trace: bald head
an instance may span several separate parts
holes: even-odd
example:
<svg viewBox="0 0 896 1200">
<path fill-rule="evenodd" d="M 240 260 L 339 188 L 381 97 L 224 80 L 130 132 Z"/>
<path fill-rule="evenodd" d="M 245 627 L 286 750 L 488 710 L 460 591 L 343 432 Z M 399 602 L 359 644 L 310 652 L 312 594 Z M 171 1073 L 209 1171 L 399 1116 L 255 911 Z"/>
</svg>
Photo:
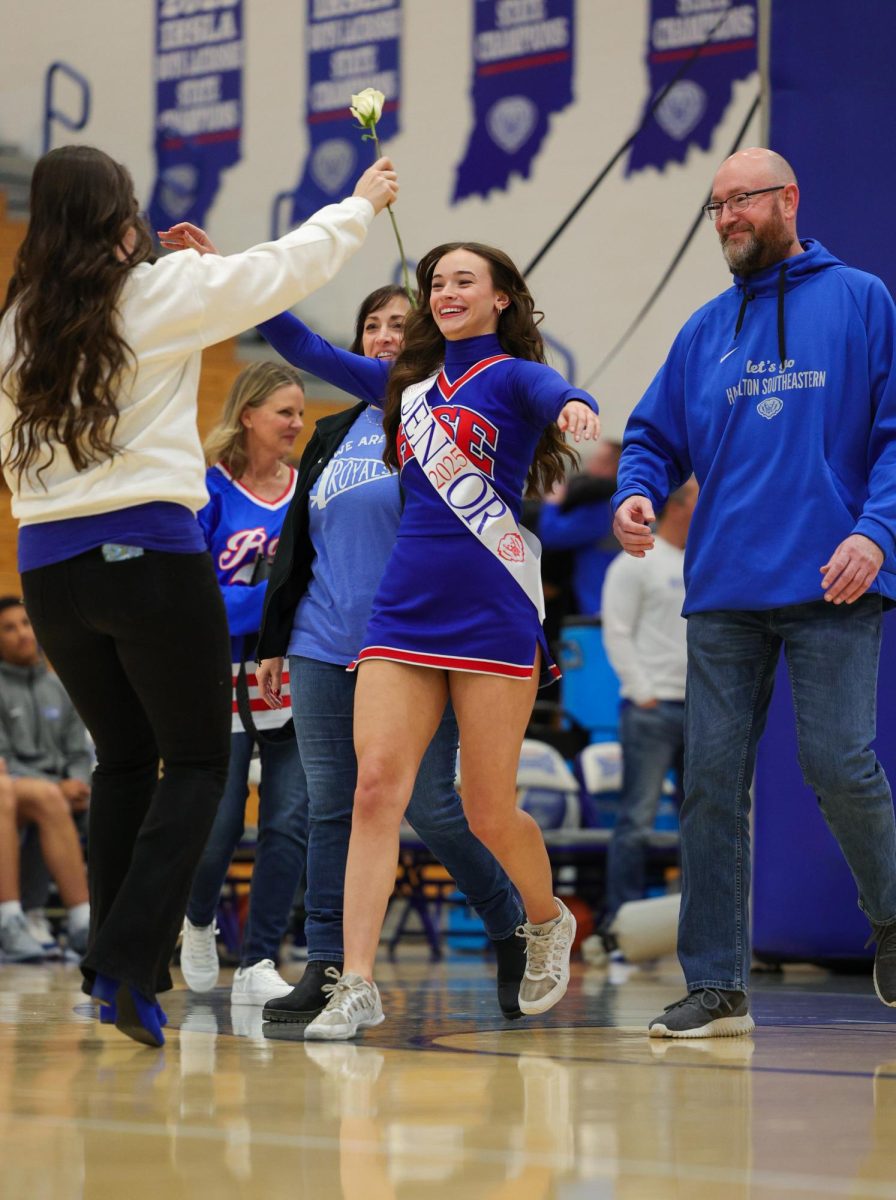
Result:
<svg viewBox="0 0 896 1200">
<path fill-rule="evenodd" d="M 725 160 L 717 172 L 717 176 L 727 169 L 739 173 L 747 173 L 757 180 L 762 180 L 761 186 L 796 184 L 797 180 L 792 167 L 784 157 L 769 149 L 761 147 L 752 147 L 737 152 Z"/>
<path fill-rule="evenodd" d="M 799 191 L 793 169 L 782 156 L 766 148 L 753 147 L 738 152 L 726 159 L 716 172 L 712 189 L 712 201 L 722 205 L 715 222 L 724 256 L 733 273 L 748 275 L 802 252 L 796 230 L 796 218 L 799 200 Z M 745 196 L 744 207 L 733 210 L 726 201 Z"/>
</svg>

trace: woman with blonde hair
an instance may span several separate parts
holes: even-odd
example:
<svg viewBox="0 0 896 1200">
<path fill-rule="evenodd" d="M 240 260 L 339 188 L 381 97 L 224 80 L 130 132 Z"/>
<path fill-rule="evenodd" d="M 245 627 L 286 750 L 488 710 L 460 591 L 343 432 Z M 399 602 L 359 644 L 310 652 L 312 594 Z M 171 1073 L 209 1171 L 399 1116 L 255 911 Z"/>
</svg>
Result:
<svg viewBox="0 0 896 1200">
<path fill-rule="evenodd" d="M 225 603 L 231 642 L 233 689 L 230 766 L 224 793 L 193 882 L 183 927 L 181 970 L 190 989 L 202 993 L 216 987 L 219 969 L 215 920 L 216 905 L 234 852 L 243 834 L 250 762 L 257 745 L 260 761 L 258 840 L 251 886 L 249 913 L 243 935 L 240 963 L 233 980 L 231 998 L 233 1005 L 260 1005 L 290 993 L 291 987 L 277 972 L 278 953 L 304 863 L 307 844 L 307 793 L 291 718 L 270 710 L 257 696 L 254 656 L 267 586 L 267 574 L 296 485 L 296 472 L 288 461 L 303 426 L 304 392 L 301 376 L 292 366 L 266 361 L 247 366 L 234 381 L 219 422 L 204 441 L 210 502 L 198 514 Z"/>
</svg>

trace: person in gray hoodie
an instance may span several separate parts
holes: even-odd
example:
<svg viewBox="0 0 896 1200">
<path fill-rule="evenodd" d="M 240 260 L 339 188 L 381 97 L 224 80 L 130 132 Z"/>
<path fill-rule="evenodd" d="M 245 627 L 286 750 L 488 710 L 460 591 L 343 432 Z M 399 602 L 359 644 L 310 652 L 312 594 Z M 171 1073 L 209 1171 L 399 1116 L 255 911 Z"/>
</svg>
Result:
<svg viewBox="0 0 896 1200">
<path fill-rule="evenodd" d="M 57 676 L 45 664 L 23 603 L 17 596 L 0 597 L 0 756 L 3 760 L 0 817 L 4 827 L 0 839 L 0 948 L 9 961 L 32 961 L 47 956 L 46 940 L 27 928 L 19 894 L 18 839 L 9 837 L 9 829 L 25 829 L 26 841 L 36 835 L 42 858 L 68 911 L 67 940 L 69 948 L 81 955 L 86 947 L 89 919 L 88 891 L 84 861 L 73 815 L 87 810 L 93 761 L 85 728 Z M 34 871 L 34 856 L 26 854 Z"/>
</svg>

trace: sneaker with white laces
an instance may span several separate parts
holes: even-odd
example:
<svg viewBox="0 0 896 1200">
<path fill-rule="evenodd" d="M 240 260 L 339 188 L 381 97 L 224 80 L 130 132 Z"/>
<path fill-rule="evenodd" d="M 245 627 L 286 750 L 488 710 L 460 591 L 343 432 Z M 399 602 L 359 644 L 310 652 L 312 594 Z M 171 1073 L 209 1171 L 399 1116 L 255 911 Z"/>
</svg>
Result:
<svg viewBox="0 0 896 1200">
<path fill-rule="evenodd" d="M 195 926 L 185 916 L 183 928 L 180 961 L 181 971 L 189 989 L 197 994 L 212 991 L 218 983 L 219 969 L 216 936 L 219 931 L 215 923 L 205 926 Z"/>
<path fill-rule="evenodd" d="M 318 1016 L 305 1027 L 304 1036 L 306 1040 L 346 1040 L 355 1036 L 361 1029 L 377 1026 L 385 1020 L 379 993 L 375 984 L 354 973 L 340 975 L 336 968 L 327 968 L 326 975 L 333 979 L 333 983 L 323 985 L 322 990 L 329 995 L 328 1003 Z"/>
<path fill-rule="evenodd" d="M 44 961 L 46 955 L 41 945 L 28 931 L 26 920 L 22 913 L 14 913 L 0 924 L 0 950 L 6 963 L 27 963 Z"/>
<path fill-rule="evenodd" d="M 554 897 L 561 914 L 557 919 L 538 926 L 527 922 L 519 927 L 518 935 L 526 939 L 527 967 L 520 986 L 519 1002 L 521 1011 L 529 1016 L 547 1011 L 562 999 L 568 987 L 570 972 L 569 959 L 576 931 L 576 919 L 560 899 Z"/>
<path fill-rule="evenodd" d="M 294 988 L 280 976 L 272 959 L 265 959 L 246 967 L 238 968 L 233 976 L 231 999 L 232 1005 L 250 1005 L 263 1006 L 269 1001 L 288 995 Z"/>
</svg>

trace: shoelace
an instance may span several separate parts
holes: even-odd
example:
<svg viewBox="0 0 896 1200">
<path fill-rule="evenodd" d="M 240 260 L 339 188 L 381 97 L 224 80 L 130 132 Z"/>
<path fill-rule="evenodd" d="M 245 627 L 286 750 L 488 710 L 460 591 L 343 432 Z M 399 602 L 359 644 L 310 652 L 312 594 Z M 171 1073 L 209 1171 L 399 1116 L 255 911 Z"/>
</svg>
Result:
<svg viewBox="0 0 896 1200">
<path fill-rule="evenodd" d="M 896 923 L 892 922 L 886 925 L 872 926 L 872 931 L 865 943 L 865 948 L 869 947 L 873 942 L 877 943 L 877 958 L 896 956 Z"/>
<path fill-rule="evenodd" d="M 350 1013 L 353 1008 L 364 1002 L 362 997 L 353 993 L 353 985 L 345 980 L 336 967 L 327 967 L 324 974 L 333 979 L 333 983 L 322 985 L 321 989 L 328 997 L 326 1011 L 337 1012 L 344 1014 Z"/>
<path fill-rule="evenodd" d="M 218 961 L 217 956 L 216 938 L 220 931 L 215 922 L 212 927 L 211 935 L 207 936 L 195 927 L 184 926 L 184 940 L 190 942 L 190 952 L 200 966 L 208 966 Z"/>
<path fill-rule="evenodd" d="M 682 1007 L 692 1002 L 698 1002 L 706 1011 L 711 1011 L 716 1008 L 724 1007 L 731 1011 L 734 1006 L 728 999 L 713 989 L 704 989 L 700 992 L 692 993 L 680 1000 L 664 1008 L 664 1012 L 668 1012 L 679 1007 Z"/>
<path fill-rule="evenodd" d="M 530 978 L 542 978 L 548 975 L 556 978 L 561 973 L 566 949 L 566 939 L 554 936 L 557 926 L 548 934 L 538 934 L 521 925 L 517 930 L 517 936 L 523 937 L 526 941 L 527 960 L 526 973 Z"/>
</svg>

